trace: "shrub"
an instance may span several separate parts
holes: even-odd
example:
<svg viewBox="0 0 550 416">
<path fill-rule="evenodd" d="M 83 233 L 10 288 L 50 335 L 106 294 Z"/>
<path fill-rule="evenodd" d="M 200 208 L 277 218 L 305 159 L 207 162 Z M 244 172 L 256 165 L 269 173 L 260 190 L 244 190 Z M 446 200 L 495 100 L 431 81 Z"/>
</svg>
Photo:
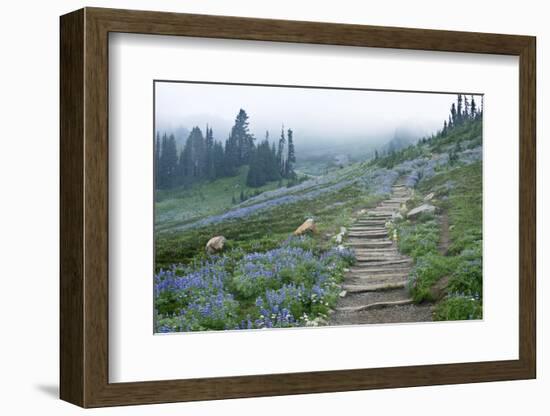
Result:
<svg viewBox="0 0 550 416">
<path fill-rule="evenodd" d="M 409 289 L 415 302 L 428 301 L 434 301 L 433 297 L 431 293 L 431 289 L 442 277 L 450 275 L 456 264 L 456 259 L 452 257 L 445 257 L 435 253 L 429 253 L 419 258 L 409 276 Z"/>
<path fill-rule="evenodd" d="M 443 301 L 437 305 L 434 315 L 434 320 L 463 320 L 482 319 L 482 304 L 479 298 L 461 295 L 454 295 L 448 297 Z"/>
</svg>

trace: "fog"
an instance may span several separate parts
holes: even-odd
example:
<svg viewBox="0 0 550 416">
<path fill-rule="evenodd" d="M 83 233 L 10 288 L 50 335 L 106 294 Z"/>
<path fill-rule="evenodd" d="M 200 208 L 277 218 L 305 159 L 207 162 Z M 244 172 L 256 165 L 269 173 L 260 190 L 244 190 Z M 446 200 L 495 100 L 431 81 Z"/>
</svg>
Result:
<svg viewBox="0 0 550 416">
<path fill-rule="evenodd" d="M 278 139 L 282 125 L 293 130 L 297 148 L 330 144 L 340 146 L 369 142 L 378 144 L 391 139 L 399 132 L 419 137 L 436 132 L 448 117 L 451 103 L 457 99 L 455 94 L 399 92 L 364 90 L 359 91 L 347 90 L 253 86 L 155 82 L 155 120 L 158 132 L 173 131 L 182 127 L 189 130 L 194 126 L 204 127 L 207 123 L 213 128 L 215 140 L 226 140 L 239 109 L 243 108 L 248 114 L 250 131 L 258 138 L 264 138 L 267 130 L 271 139 Z"/>
</svg>

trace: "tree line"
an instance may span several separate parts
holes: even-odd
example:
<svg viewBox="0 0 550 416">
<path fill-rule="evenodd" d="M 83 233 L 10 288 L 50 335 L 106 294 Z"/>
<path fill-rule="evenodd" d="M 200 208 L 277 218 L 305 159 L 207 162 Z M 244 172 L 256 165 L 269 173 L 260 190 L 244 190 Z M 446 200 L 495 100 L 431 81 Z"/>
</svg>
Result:
<svg viewBox="0 0 550 416">
<path fill-rule="evenodd" d="M 440 133 L 443 137 L 454 127 L 462 125 L 469 121 L 482 119 L 483 113 L 483 97 L 481 97 L 481 105 L 478 106 L 473 95 L 472 94 L 469 102 L 466 95 L 458 94 L 456 103 L 452 103 L 448 120 L 444 121 L 443 127 Z"/>
<path fill-rule="evenodd" d="M 236 117 L 235 122 L 225 143 L 215 140 L 212 128 L 207 125 L 204 133 L 198 126 L 194 127 L 186 140 L 182 150 L 178 152 L 174 135 L 165 133 L 161 136 L 158 131 L 155 140 L 155 183 L 157 189 L 168 189 L 184 185 L 188 186 L 203 180 L 213 180 L 219 178 L 237 175 L 241 166 L 249 165 L 246 182 L 248 186 L 259 187 L 270 181 L 280 180 L 284 178 L 292 180 L 296 177 L 293 167 L 296 161 L 293 133 L 292 129 L 285 130 L 283 125 L 277 147 L 276 142 L 270 143 L 268 131 L 264 139 L 256 145 L 254 136 L 249 130 L 249 118 L 245 110 L 240 109 Z"/>
<path fill-rule="evenodd" d="M 469 101 L 467 96 L 462 94 L 458 94 L 456 101 L 451 104 L 448 120 L 444 120 L 443 127 L 429 137 L 424 137 L 419 140 L 416 146 L 412 145 L 398 151 L 390 146 L 388 149 L 380 150 L 375 150 L 371 161 L 382 167 L 391 168 L 404 160 L 411 159 L 421 156 L 422 151 L 419 145 L 430 143 L 439 138 L 447 137 L 453 129 L 467 124 L 482 119 L 483 115 L 483 97 L 481 97 L 481 104 L 477 103 L 473 95 L 471 95 Z M 454 163 L 458 158 L 458 154 L 462 149 L 459 142 L 449 154 L 450 161 Z"/>
</svg>

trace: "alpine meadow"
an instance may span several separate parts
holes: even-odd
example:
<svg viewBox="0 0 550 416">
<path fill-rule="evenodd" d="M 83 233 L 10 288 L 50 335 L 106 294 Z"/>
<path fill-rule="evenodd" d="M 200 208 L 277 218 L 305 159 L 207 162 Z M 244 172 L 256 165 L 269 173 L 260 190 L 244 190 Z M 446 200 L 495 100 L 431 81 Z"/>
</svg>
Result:
<svg viewBox="0 0 550 416">
<path fill-rule="evenodd" d="M 482 234 L 482 156 L 483 94 L 412 92 L 333 88 L 164 81 L 155 81 L 154 148 L 154 235 L 155 239 L 154 306 L 155 333 L 307 327 L 482 319 L 483 313 Z"/>
</svg>

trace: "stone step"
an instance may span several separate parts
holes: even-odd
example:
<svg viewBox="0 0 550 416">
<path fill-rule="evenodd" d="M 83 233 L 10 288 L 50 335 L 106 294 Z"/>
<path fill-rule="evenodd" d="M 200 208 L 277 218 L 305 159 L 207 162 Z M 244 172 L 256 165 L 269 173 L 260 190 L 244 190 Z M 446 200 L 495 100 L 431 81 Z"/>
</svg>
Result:
<svg viewBox="0 0 550 416">
<path fill-rule="evenodd" d="M 369 217 L 372 219 L 378 219 L 391 220 L 393 216 L 393 212 L 388 213 L 386 212 L 380 212 L 372 211 L 370 212 L 369 213 Z"/>
<path fill-rule="evenodd" d="M 384 227 L 386 223 L 386 221 L 377 220 L 371 221 L 373 220 L 362 220 L 354 223 L 354 227 L 356 226 L 360 226 L 364 227 L 368 226 L 377 227 Z"/>
<path fill-rule="evenodd" d="M 409 258 L 405 258 L 393 260 L 389 260 L 377 261 L 368 260 L 368 257 L 360 256 L 356 256 L 357 263 L 358 262 L 369 262 L 368 266 L 370 267 L 374 267 L 392 265 L 409 265 L 413 263 L 413 260 Z"/>
<path fill-rule="evenodd" d="M 367 247 L 358 247 L 354 249 L 356 253 L 368 254 L 372 253 L 373 254 L 381 253 L 380 254 L 390 253 L 394 253 L 398 254 L 399 252 L 396 247 L 388 247 L 383 245 L 381 246 L 371 247 L 365 248 Z"/>
<path fill-rule="evenodd" d="M 393 245 L 393 241 L 389 240 L 376 240 L 366 241 L 362 239 L 357 240 L 352 240 L 347 242 L 347 246 L 354 249 L 359 248 L 372 248 L 389 247 Z"/>
<path fill-rule="evenodd" d="M 348 233 L 348 237 L 351 239 L 355 242 L 359 242 L 363 240 L 367 241 L 368 237 L 373 235 L 377 235 L 379 240 L 380 239 L 385 239 L 389 241 L 391 241 L 388 235 L 388 231 L 377 233 L 373 233 L 361 231 L 357 232 L 353 232 Z"/>
<path fill-rule="evenodd" d="M 377 275 L 384 274 L 409 273 L 410 269 L 409 265 L 398 265 L 387 267 L 370 267 L 364 264 L 359 266 L 354 266 L 354 268 L 350 270 L 353 275 Z"/>
<path fill-rule="evenodd" d="M 369 275 L 369 278 L 347 276 L 345 284 L 352 285 L 363 286 L 361 285 L 384 284 L 396 283 L 408 280 L 408 275 L 404 273 L 399 274 L 385 275 L 384 274 L 376 275 Z M 377 277 L 380 276 L 380 278 Z"/>
<path fill-rule="evenodd" d="M 365 305 L 344 307 L 336 308 L 337 311 L 348 312 L 358 312 L 367 310 L 371 309 L 388 307 L 406 305 L 413 303 L 413 300 L 409 298 L 395 301 L 389 301 L 383 302 L 385 301 L 370 303 Z"/>
<path fill-rule="evenodd" d="M 367 262 L 368 263 L 378 262 L 395 261 L 406 260 L 407 258 L 403 256 L 398 254 L 378 255 L 363 255 L 355 253 L 357 261 L 361 263 Z"/>
<path fill-rule="evenodd" d="M 384 227 L 378 227 L 358 226 L 354 226 L 349 229 L 349 232 L 387 232 L 387 229 Z"/>
<path fill-rule="evenodd" d="M 400 289 L 406 287 L 407 283 L 406 279 L 401 281 L 363 285 L 343 285 L 343 289 L 350 293 L 357 293 L 377 291 L 383 291 L 387 290 Z"/>
<path fill-rule="evenodd" d="M 388 249 L 384 249 L 382 250 L 376 249 L 361 249 L 355 250 L 355 255 L 358 255 L 366 257 L 373 256 L 402 256 L 400 257 L 406 258 L 406 256 L 401 255 L 396 249 L 392 248 Z"/>
</svg>

